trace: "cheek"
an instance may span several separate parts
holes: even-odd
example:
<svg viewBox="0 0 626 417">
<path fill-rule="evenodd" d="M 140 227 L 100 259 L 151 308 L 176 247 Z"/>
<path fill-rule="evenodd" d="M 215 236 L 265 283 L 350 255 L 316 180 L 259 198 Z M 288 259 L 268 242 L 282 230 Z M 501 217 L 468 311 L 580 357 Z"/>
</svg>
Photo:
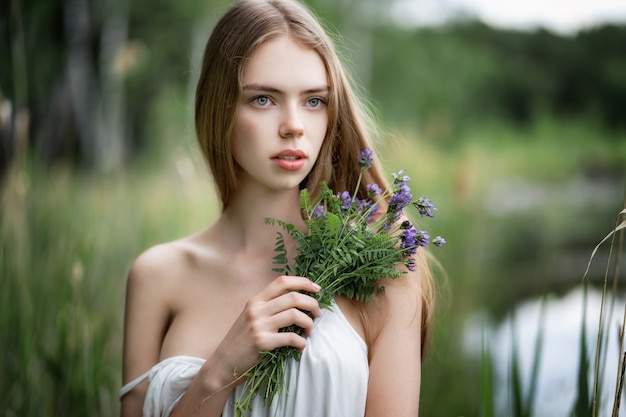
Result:
<svg viewBox="0 0 626 417">
<path fill-rule="evenodd" d="M 235 158 L 243 151 L 251 146 L 254 141 L 250 140 L 253 135 L 253 129 L 249 121 L 244 115 L 238 113 L 236 116 L 231 138 L 231 150 Z"/>
<path fill-rule="evenodd" d="M 316 140 L 312 145 L 312 147 L 315 151 L 315 155 L 314 160 L 317 161 L 322 153 L 322 150 L 326 141 L 330 141 L 330 139 L 325 137 L 327 132 L 326 129 L 321 130 L 320 128 L 319 135 L 316 139 Z"/>
<path fill-rule="evenodd" d="M 313 140 L 321 140 L 320 137 L 323 138 L 326 134 L 328 126 L 329 120 L 327 113 L 323 112 L 316 112 L 318 113 L 308 114 L 304 113 L 303 118 L 304 124 L 304 128 L 307 135 Z"/>
<path fill-rule="evenodd" d="M 316 139 L 318 142 L 317 144 L 318 150 L 321 148 L 324 141 L 327 135 L 328 131 L 328 115 L 323 115 L 325 116 L 321 117 L 319 122 L 316 127 L 315 132 Z"/>
</svg>

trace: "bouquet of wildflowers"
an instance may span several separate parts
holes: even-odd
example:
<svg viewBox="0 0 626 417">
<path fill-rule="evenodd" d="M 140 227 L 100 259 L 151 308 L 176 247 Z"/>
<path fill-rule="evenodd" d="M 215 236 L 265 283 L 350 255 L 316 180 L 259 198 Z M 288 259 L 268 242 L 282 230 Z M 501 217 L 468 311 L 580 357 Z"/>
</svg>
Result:
<svg viewBox="0 0 626 417">
<path fill-rule="evenodd" d="M 336 194 L 322 182 L 320 196 L 313 202 L 307 189 L 302 190 L 300 198 L 301 207 L 305 215 L 306 232 L 301 232 L 292 224 L 275 219 L 266 219 L 266 223 L 279 225 L 294 239 L 297 250 L 293 263 L 289 263 L 283 235 L 279 232 L 276 243 L 274 263 L 279 266 L 273 270 L 284 275 L 305 276 L 322 287 L 318 294 L 309 294 L 317 299 L 322 308 L 329 308 L 335 295 L 339 294 L 363 302 L 368 301 L 373 294 L 384 290 L 380 279 L 396 279 L 407 271 L 397 267 L 403 265 L 412 272 L 416 265 L 413 256 L 419 247 L 428 245 L 431 240 L 429 234 L 423 230 L 416 230 L 410 221 L 402 220 L 404 208 L 412 204 L 422 216 L 433 217 L 434 206 L 425 195 L 414 201 L 408 183 L 410 179 L 403 170 L 394 174 L 391 190 L 383 192 L 377 184 L 367 184 L 367 199 L 357 198 L 363 172 L 372 165 L 372 151 L 368 148 L 361 152 L 359 163 L 361 171 L 354 193 L 344 192 Z M 252 397 L 263 394 L 266 406 L 270 404 L 275 394 L 282 392 L 285 364 L 289 357 L 299 361 L 299 354 L 294 347 L 282 347 L 269 352 L 262 352 L 260 361 L 247 373 L 243 388 L 244 396 L 236 402 L 237 415 L 241 416 L 249 410 Z M 388 198 L 388 207 L 384 214 L 378 216 L 379 206 L 376 202 Z M 294 325 L 281 330 L 301 334 L 302 329 Z M 431 241 L 435 246 L 442 246 L 446 240 L 438 236 Z"/>
</svg>

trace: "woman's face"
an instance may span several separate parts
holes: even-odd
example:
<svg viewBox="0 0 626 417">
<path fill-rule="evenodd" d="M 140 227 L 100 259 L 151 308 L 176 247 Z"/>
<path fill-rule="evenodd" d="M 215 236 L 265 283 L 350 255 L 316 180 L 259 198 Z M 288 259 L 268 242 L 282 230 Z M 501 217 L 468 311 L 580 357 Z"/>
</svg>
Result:
<svg viewBox="0 0 626 417">
<path fill-rule="evenodd" d="M 241 187 L 252 185 L 272 190 L 285 190 L 297 187 L 311 170 L 317 158 L 327 131 L 328 117 L 326 106 L 329 93 L 329 81 L 323 61 L 313 49 L 302 46 L 287 36 L 280 36 L 261 45 L 251 56 L 244 67 L 241 93 L 237 106 L 232 141 L 232 149 L 235 160 L 241 168 L 239 178 Z"/>
</svg>

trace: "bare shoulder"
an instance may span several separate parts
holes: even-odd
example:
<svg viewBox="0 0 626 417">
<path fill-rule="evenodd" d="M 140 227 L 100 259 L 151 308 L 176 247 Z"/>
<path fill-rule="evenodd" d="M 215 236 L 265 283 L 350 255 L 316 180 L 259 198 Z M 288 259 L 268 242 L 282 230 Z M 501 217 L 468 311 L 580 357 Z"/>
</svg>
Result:
<svg viewBox="0 0 626 417">
<path fill-rule="evenodd" d="M 128 275 L 129 285 L 133 284 L 141 286 L 157 287 L 166 290 L 170 287 L 180 284 L 178 281 L 184 277 L 184 273 L 199 262 L 200 254 L 201 250 L 194 237 L 190 236 L 182 239 L 166 243 L 156 245 L 148 249 L 139 255 L 132 264 Z"/>
<path fill-rule="evenodd" d="M 144 325 L 149 317 L 159 322 L 159 332 L 163 332 L 167 321 L 173 310 L 172 290 L 178 286 L 180 278 L 180 272 L 185 269 L 186 248 L 178 241 L 156 245 L 146 250 L 137 257 L 130 267 L 127 277 L 126 306 L 126 322 L 127 326 L 134 324 L 135 320 L 139 320 Z"/>
<path fill-rule="evenodd" d="M 157 362 L 162 342 L 170 322 L 181 305 L 181 292 L 187 287 L 189 277 L 193 275 L 194 267 L 201 257 L 201 246 L 193 236 L 183 239 L 153 246 L 139 255 L 130 267 L 127 280 L 125 326 L 125 340 L 127 357 L 133 365 L 139 364 L 136 373 L 134 367 L 130 374 L 136 374 L 144 371 Z M 150 356 L 145 352 L 151 352 Z"/>
<path fill-rule="evenodd" d="M 367 304 L 369 314 L 373 319 L 373 324 L 378 326 L 380 329 L 384 328 L 389 320 L 398 320 L 417 317 L 419 322 L 419 313 L 421 309 L 423 294 L 423 287 L 422 282 L 425 278 L 420 270 L 418 269 L 414 271 L 408 271 L 395 280 L 388 279 L 381 282 L 384 288 L 383 292 L 373 297 L 371 302 Z"/>
</svg>

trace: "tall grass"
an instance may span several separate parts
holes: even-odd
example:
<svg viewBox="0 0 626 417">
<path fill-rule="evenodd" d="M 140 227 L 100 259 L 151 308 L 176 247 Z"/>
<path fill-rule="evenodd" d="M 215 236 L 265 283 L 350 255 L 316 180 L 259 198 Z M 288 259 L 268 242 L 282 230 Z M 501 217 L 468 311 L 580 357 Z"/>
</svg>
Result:
<svg viewBox="0 0 626 417">
<path fill-rule="evenodd" d="M 2 288 L 0 292 L 0 350 L 2 370 L 0 380 L 0 406 L 6 416 L 65 415 L 72 416 L 115 415 L 112 388 L 119 379 L 119 368 L 110 364 L 119 363 L 119 312 L 121 304 L 124 263 L 115 258 L 126 246 L 115 234 L 124 235 L 111 220 L 114 215 L 102 195 L 112 192 L 102 185 L 91 191 L 87 184 L 77 184 L 68 172 L 35 174 L 26 166 L 13 170 L 5 180 L 2 198 L 2 216 L 0 225 L 1 247 Z"/>
<path fill-rule="evenodd" d="M 524 381 L 522 376 L 521 363 L 519 355 L 519 346 L 516 334 L 516 322 L 514 316 L 511 320 L 511 335 L 512 341 L 511 345 L 510 360 L 507 384 L 509 402 L 506 406 L 506 415 L 513 417 L 532 417 L 534 413 L 534 407 L 536 403 L 536 398 L 543 343 L 545 331 L 544 326 L 548 298 L 544 296 L 541 303 L 540 313 L 538 319 L 538 329 L 533 349 L 531 369 L 529 381 Z M 481 416 L 488 416 L 501 415 L 496 412 L 503 412 L 495 407 L 497 392 L 493 382 L 494 376 L 493 362 L 494 362 L 492 351 L 489 347 L 489 340 L 483 335 L 481 355 L 481 369 L 480 373 L 481 385 Z"/>
<path fill-rule="evenodd" d="M 617 358 L 612 358 L 611 363 L 617 364 L 615 369 L 608 369 L 608 356 L 606 347 L 609 342 L 609 337 L 612 333 L 606 324 L 611 322 L 615 302 L 618 296 L 618 283 L 621 255 L 623 248 L 623 232 L 626 227 L 626 197 L 624 203 L 625 208 L 618 214 L 615 226 L 603 240 L 592 250 L 587 268 L 583 275 L 583 311 L 580 336 L 577 387 L 570 415 L 574 417 L 594 417 L 601 414 L 601 410 L 611 409 L 611 417 L 618 417 L 626 372 L 626 352 L 624 348 L 624 330 L 626 326 L 626 306 L 617 337 L 619 346 Z M 538 333 L 532 356 L 533 361 L 530 381 L 526 385 L 522 378 L 517 350 L 518 342 L 513 329 L 510 359 L 510 376 L 508 387 L 512 401 L 505 414 L 515 417 L 530 417 L 534 415 L 533 408 L 535 401 L 539 364 L 542 353 L 543 328 L 546 300 L 544 296 L 539 322 Z M 600 247 L 606 242 L 610 242 L 602 289 L 602 297 L 599 311 L 590 313 L 598 315 L 598 329 L 593 368 L 589 356 L 586 318 L 588 313 L 587 292 L 589 284 L 586 280 L 592 262 Z M 493 357 L 483 338 L 481 377 L 481 410 L 492 410 L 496 393 L 492 382 L 493 376 Z M 615 386 L 606 388 L 602 384 L 606 372 L 616 372 Z M 607 408 L 603 404 L 605 400 L 611 401 Z M 480 415 L 493 415 L 493 410 Z M 608 285 L 612 283 L 610 292 Z"/>
<path fill-rule="evenodd" d="M 605 321 L 607 316 L 605 313 L 605 305 L 606 297 L 610 295 L 610 309 L 608 315 L 608 322 L 610 323 L 613 312 L 615 300 L 618 296 L 617 291 L 617 283 L 619 275 L 620 260 L 620 256 L 623 243 L 623 231 L 626 227 L 626 195 L 625 193 L 624 209 L 617 215 L 615 228 L 599 243 L 593 251 L 589 263 L 590 265 L 599 247 L 605 242 L 610 239 L 609 255 L 607 260 L 602 290 L 602 301 L 599 314 L 598 333 L 597 339 L 594 372 L 593 396 L 592 407 L 592 415 L 595 416 L 600 407 L 602 388 L 601 382 L 602 376 L 606 370 L 606 360 L 602 362 L 604 348 L 608 342 L 609 331 L 605 327 Z M 623 362 L 624 329 L 626 326 L 626 307 L 623 320 L 619 332 L 619 356 L 617 359 L 618 366 L 616 370 L 616 376 L 615 393 L 613 397 L 613 410 L 612 415 L 617 416 L 619 412 L 619 407 L 621 396 L 620 394 L 623 383 L 624 375 L 622 370 L 623 366 Z M 613 269 L 612 279 L 613 283 L 611 293 L 607 294 L 610 273 Z M 618 236 L 618 245 L 614 261 L 612 256 L 615 244 L 616 236 Z M 585 278 L 589 269 L 589 265 L 584 274 Z M 613 268 L 611 268 L 611 262 L 613 259 Z"/>
<path fill-rule="evenodd" d="M 578 366 L 576 398 L 572 407 L 571 413 L 572 417 L 589 417 L 592 413 L 592 394 L 590 388 L 589 378 L 590 364 L 587 346 L 587 330 L 586 326 L 587 308 L 587 299 L 588 285 L 585 281 L 583 284 L 583 311 L 581 325 L 581 329 L 579 345 L 580 349 Z"/>
<path fill-rule="evenodd" d="M 45 171 L 28 161 L 14 166 L 2 183 L 2 208 L 0 219 L 0 416 L 113 416 L 118 414 L 118 392 L 121 380 L 121 342 L 126 272 L 133 259 L 150 245 L 180 237 L 211 222 L 216 206 L 207 177 L 196 162 L 181 156 L 172 159 L 161 171 L 131 170 L 118 174 L 80 176 L 68 169 L 60 168 Z"/>
<path fill-rule="evenodd" d="M 483 333 L 481 348 L 481 358 L 480 381 L 480 401 L 481 405 L 480 410 L 480 417 L 494 417 L 494 393 L 493 370 L 493 360 L 491 350 L 484 334 Z"/>
</svg>

